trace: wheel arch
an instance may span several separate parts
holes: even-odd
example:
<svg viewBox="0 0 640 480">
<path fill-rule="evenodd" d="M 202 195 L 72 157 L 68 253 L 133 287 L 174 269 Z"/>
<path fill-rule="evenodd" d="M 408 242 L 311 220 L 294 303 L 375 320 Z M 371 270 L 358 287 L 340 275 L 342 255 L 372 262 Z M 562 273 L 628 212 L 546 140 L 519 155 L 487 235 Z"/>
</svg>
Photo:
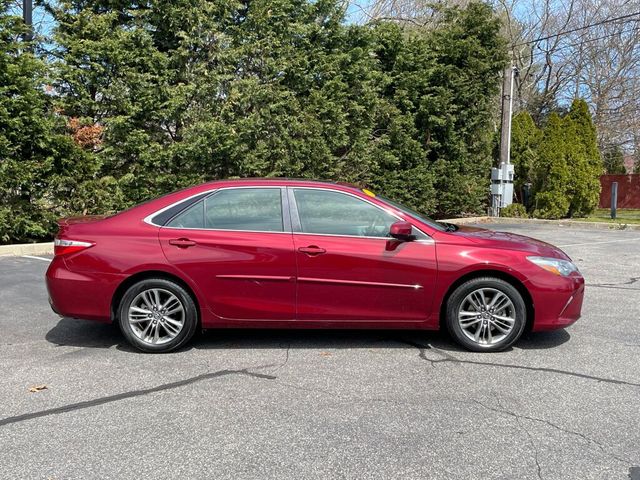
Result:
<svg viewBox="0 0 640 480">
<path fill-rule="evenodd" d="M 525 304 L 527 320 L 525 328 L 525 331 L 531 331 L 534 323 L 535 315 L 535 310 L 533 300 L 528 290 L 521 280 L 514 276 L 501 270 L 493 269 L 481 269 L 465 273 L 453 282 L 449 287 L 443 298 L 440 308 L 439 317 L 439 328 L 442 330 L 445 324 L 447 305 L 450 297 L 457 288 L 464 283 L 475 278 L 488 277 L 492 277 L 500 279 L 512 285 L 522 296 Z"/>
<path fill-rule="evenodd" d="M 118 309 L 123 296 L 128 289 L 133 285 L 143 280 L 157 278 L 172 281 L 180 285 L 191 297 L 196 307 L 198 320 L 198 325 L 201 325 L 202 317 L 201 307 L 199 302 L 197 296 L 189 284 L 176 275 L 160 270 L 148 270 L 141 271 L 131 275 L 121 282 L 116 289 L 112 297 L 111 304 L 111 318 L 112 322 L 116 322 Z"/>
</svg>

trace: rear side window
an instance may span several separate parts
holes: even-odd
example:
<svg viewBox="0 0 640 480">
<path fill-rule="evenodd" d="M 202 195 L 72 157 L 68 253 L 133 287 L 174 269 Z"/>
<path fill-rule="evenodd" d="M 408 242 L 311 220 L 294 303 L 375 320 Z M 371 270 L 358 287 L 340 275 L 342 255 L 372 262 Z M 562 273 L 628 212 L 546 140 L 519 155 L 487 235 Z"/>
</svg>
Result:
<svg viewBox="0 0 640 480">
<path fill-rule="evenodd" d="M 167 226 L 177 228 L 191 228 L 225 230 L 230 230 L 280 232 L 284 231 L 281 193 L 279 188 L 244 188 L 240 189 L 227 189 L 217 192 L 180 214 L 168 223 Z"/>
<path fill-rule="evenodd" d="M 176 228 L 189 228 L 200 229 L 204 228 L 204 200 L 201 200 L 196 203 L 175 217 L 165 225 L 165 226 Z"/>
<path fill-rule="evenodd" d="M 186 211 L 190 206 L 195 204 L 199 200 L 205 197 L 211 193 L 209 192 L 204 192 L 194 197 L 189 198 L 179 203 L 174 205 L 167 209 L 157 214 L 151 219 L 151 223 L 155 225 L 160 226 L 164 225 L 171 219 L 179 213 L 184 210 Z"/>
</svg>

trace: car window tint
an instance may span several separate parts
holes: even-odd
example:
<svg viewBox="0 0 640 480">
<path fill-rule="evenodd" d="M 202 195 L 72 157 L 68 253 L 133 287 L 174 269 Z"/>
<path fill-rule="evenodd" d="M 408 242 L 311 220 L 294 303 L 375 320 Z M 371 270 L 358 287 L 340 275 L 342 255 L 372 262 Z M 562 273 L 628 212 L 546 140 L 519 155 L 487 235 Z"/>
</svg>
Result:
<svg viewBox="0 0 640 480">
<path fill-rule="evenodd" d="M 176 228 L 204 228 L 204 200 L 201 200 L 176 216 L 166 224 L 166 226 Z"/>
<path fill-rule="evenodd" d="M 177 218 L 177 214 L 184 211 L 186 212 L 191 205 L 195 205 L 199 200 L 207 196 L 211 192 L 204 192 L 194 197 L 189 198 L 157 214 L 151 219 L 151 223 L 159 226 L 167 224 L 167 222 L 175 217 Z"/>
<path fill-rule="evenodd" d="M 379 237 L 387 237 L 391 225 L 397 220 L 394 216 L 375 206 L 365 201 L 349 195 L 329 190 L 299 189 L 294 189 L 294 193 L 303 233 L 307 233 Z"/>
<path fill-rule="evenodd" d="M 280 188 L 243 188 L 241 189 L 228 189 L 222 190 L 205 199 L 205 211 L 204 218 L 205 228 L 212 229 L 233 230 L 266 231 L 280 232 L 284 231 Z"/>
</svg>

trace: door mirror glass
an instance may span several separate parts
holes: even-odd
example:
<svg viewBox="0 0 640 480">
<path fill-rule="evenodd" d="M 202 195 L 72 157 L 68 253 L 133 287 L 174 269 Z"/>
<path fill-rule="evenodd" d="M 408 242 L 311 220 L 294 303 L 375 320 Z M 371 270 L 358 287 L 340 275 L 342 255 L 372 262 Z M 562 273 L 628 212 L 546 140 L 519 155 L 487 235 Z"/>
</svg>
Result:
<svg viewBox="0 0 640 480">
<path fill-rule="evenodd" d="M 394 238 L 398 240 L 405 241 L 411 241 L 416 239 L 416 237 L 412 232 L 412 226 L 409 222 L 403 221 L 397 221 L 390 226 L 389 235 Z"/>
</svg>

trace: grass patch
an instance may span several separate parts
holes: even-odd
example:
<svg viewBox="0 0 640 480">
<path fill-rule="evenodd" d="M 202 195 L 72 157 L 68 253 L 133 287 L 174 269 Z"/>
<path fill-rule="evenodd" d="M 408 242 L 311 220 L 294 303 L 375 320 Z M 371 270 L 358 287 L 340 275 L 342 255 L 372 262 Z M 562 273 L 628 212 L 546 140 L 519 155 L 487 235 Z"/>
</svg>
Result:
<svg viewBox="0 0 640 480">
<path fill-rule="evenodd" d="M 617 217 L 615 220 L 611 219 L 610 213 L 610 209 L 598 209 L 588 217 L 571 219 L 576 221 L 595 222 L 601 222 L 615 224 L 640 224 L 640 209 L 617 209 Z"/>
</svg>

